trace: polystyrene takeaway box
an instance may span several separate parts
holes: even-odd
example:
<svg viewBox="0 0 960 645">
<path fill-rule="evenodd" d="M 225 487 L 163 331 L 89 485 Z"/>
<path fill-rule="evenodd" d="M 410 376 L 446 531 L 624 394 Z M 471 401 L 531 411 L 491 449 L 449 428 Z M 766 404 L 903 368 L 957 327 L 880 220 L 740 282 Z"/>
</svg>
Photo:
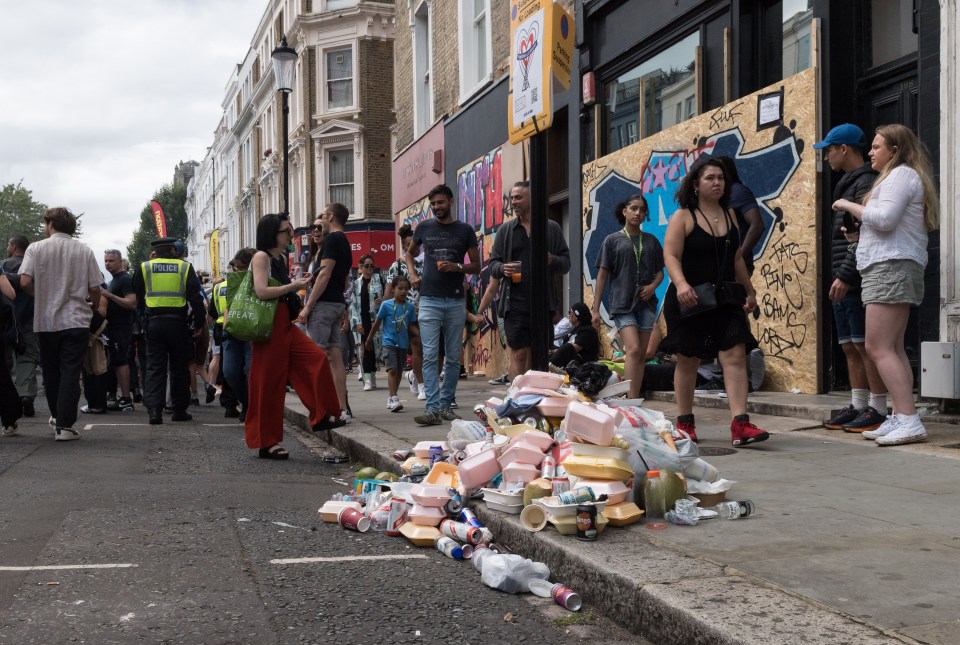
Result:
<svg viewBox="0 0 960 645">
<path fill-rule="evenodd" d="M 536 405 L 541 414 L 546 417 L 564 417 L 570 405 L 577 400 L 569 397 L 551 396 L 546 396 Z"/>
<path fill-rule="evenodd" d="M 517 442 L 511 444 L 501 455 L 499 459 L 500 465 L 505 468 L 510 465 L 517 462 L 521 463 L 530 464 L 539 467 L 544 459 L 544 453 L 535 446 L 524 442 Z"/>
<path fill-rule="evenodd" d="M 513 387 L 518 389 L 523 387 L 540 388 L 554 390 L 560 387 L 564 382 L 564 376 L 549 372 L 545 372 L 530 370 L 516 378 L 513 383 Z"/>
<path fill-rule="evenodd" d="M 566 421 L 568 434 L 575 436 L 582 440 L 598 445 L 609 446 L 613 438 L 615 430 L 623 420 L 623 416 L 614 408 L 589 403 L 575 402 L 568 407 Z"/>
<path fill-rule="evenodd" d="M 535 446 L 542 451 L 548 450 L 554 443 L 553 437 L 547 433 L 538 430 L 530 429 L 523 432 L 511 439 L 511 445 L 521 442 L 530 444 Z"/>
<path fill-rule="evenodd" d="M 503 480 L 510 483 L 518 481 L 522 481 L 525 484 L 540 477 L 541 472 L 539 468 L 531 464 L 514 462 L 503 468 Z"/>
<path fill-rule="evenodd" d="M 465 459 L 457 466 L 460 482 L 467 489 L 478 488 L 488 482 L 502 470 L 497 459 L 497 451 L 492 449 L 487 449 Z"/>
<path fill-rule="evenodd" d="M 430 526 L 435 527 L 439 525 L 442 520 L 446 518 L 446 514 L 442 508 L 423 506 L 415 503 L 408 512 L 408 516 L 413 523 L 422 526 Z"/>
</svg>

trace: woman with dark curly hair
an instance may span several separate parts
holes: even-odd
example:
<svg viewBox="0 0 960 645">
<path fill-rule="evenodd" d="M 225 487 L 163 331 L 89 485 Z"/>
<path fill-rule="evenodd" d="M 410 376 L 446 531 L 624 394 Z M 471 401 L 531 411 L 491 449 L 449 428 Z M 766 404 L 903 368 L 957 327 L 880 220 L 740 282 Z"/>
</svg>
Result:
<svg viewBox="0 0 960 645">
<path fill-rule="evenodd" d="M 697 371 L 701 360 L 719 357 L 732 417 L 731 427 L 732 445 L 740 446 L 765 440 L 770 436 L 750 422 L 746 410 L 748 387 L 745 344 L 751 337 L 746 314 L 756 308 L 756 296 L 740 251 L 740 239 L 735 217 L 729 207 L 730 189 L 722 163 L 714 158 L 701 157 L 690 168 L 675 196 L 680 208 L 670 218 L 665 236 L 664 260 L 671 282 L 665 297 L 664 312 L 669 334 L 675 341 L 677 357 L 674 385 L 679 414 L 676 425 L 696 442 L 695 421 L 692 410 Z M 707 306 L 707 299 L 715 300 L 715 306 Z"/>
</svg>

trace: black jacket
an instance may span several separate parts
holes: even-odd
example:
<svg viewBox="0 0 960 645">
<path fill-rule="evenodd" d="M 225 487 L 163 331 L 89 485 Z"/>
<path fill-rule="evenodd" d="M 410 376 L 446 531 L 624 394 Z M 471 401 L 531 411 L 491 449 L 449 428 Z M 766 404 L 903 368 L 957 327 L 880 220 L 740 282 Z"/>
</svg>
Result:
<svg viewBox="0 0 960 645">
<path fill-rule="evenodd" d="M 834 279 L 839 279 L 848 285 L 849 291 L 859 292 L 861 284 L 861 278 L 856 266 L 856 244 L 850 244 L 845 238 L 841 228 L 843 224 L 843 212 L 833 212 L 832 259 L 832 275 Z M 868 162 L 859 168 L 843 175 L 838 182 L 834 190 L 833 201 L 843 198 L 859 203 L 871 188 L 878 174 Z"/>
</svg>

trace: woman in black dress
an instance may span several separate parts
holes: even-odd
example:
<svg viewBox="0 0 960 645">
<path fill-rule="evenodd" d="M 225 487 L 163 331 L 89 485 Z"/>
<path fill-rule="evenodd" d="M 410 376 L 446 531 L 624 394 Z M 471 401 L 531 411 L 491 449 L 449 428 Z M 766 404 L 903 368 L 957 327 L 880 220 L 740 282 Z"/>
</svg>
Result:
<svg viewBox="0 0 960 645">
<path fill-rule="evenodd" d="M 756 296 L 740 251 L 740 239 L 735 219 L 729 207 L 730 185 L 726 180 L 723 166 L 717 159 L 701 157 L 691 167 L 676 194 L 679 209 L 670 218 L 665 236 L 664 260 L 671 282 L 665 298 L 664 312 L 669 334 L 677 343 L 677 365 L 674 382 L 678 411 L 677 426 L 696 441 L 695 420 L 692 412 L 697 370 L 701 360 L 718 356 L 723 369 L 724 381 L 732 417 L 731 427 L 732 445 L 739 446 L 766 440 L 770 435 L 750 422 L 746 410 L 748 388 L 745 346 L 751 335 L 746 313 L 756 308 Z M 684 317 L 680 310 L 698 305 L 698 298 L 694 288 L 705 283 L 717 284 L 725 281 L 739 283 L 746 292 L 745 302 L 722 304 L 712 309 Z"/>
</svg>

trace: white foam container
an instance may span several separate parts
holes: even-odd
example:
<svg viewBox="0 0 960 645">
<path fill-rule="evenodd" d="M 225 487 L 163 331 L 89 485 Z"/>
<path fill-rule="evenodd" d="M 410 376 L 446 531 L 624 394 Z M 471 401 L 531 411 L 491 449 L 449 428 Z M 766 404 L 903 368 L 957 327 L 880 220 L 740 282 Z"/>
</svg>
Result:
<svg viewBox="0 0 960 645">
<path fill-rule="evenodd" d="M 448 444 L 444 441 L 420 441 L 414 446 L 413 450 L 416 456 L 420 458 L 429 458 L 430 454 L 430 448 L 434 446 L 440 446 L 442 449 L 444 454 L 448 454 Z"/>
<path fill-rule="evenodd" d="M 522 502 L 518 504 L 505 504 L 487 499 L 486 503 L 488 508 L 510 514 L 520 514 L 524 507 Z"/>
<path fill-rule="evenodd" d="M 534 445 L 522 442 L 514 442 L 503 452 L 499 458 L 500 465 L 505 469 L 512 464 L 517 463 L 530 464 L 539 467 L 544 459 L 544 453 Z"/>
<path fill-rule="evenodd" d="M 512 482 L 521 481 L 526 484 L 540 476 L 541 472 L 537 466 L 531 464 L 514 462 L 503 468 L 503 480 L 506 482 Z"/>
<path fill-rule="evenodd" d="M 623 420 L 623 416 L 614 408 L 581 402 L 574 402 L 568 407 L 566 419 L 566 428 L 568 435 L 574 436 L 583 441 L 602 446 L 609 446 L 613 438 L 615 430 Z"/>
<path fill-rule="evenodd" d="M 433 507 L 442 507 L 452 498 L 446 486 L 422 484 L 411 488 L 410 495 L 414 502 L 422 506 Z"/>
<path fill-rule="evenodd" d="M 522 505 L 523 501 L 523 493 L 510 494 L 495 488 L 482 488 L 483 495 L 483 499 L 488 502 L 491 501 L 504 505 L 514 505 L 518 503 Z"/>
<path fill-rule="evenodd" d="M 431 526 L 436 527 L 447 516 L 441 507 L 425 506 L 418 504 L 414 504 L 408 512 L 408 516 L 413 523 L 422 526 Z"/>
<path fill-rule="evenodd" d="M 604 494 L 608 495 L 607 504 L 612 505 L 617 504 L 624 501 L 632 489 L 626 482 L 611 480 L 579 479 L 572 488 L 591 488 L 597 496 Z"/>
<path fill-rule="evenodd" d="M 539 504 L 545 508 L 551 517 L 575 516 L 577 507 L 581 504 L 595 505 L 598 514 L 603 511 L 608 502 L 593 502 L 564 504 L 560 503 L 559 498 L 554 496 L 538 498 L 533 503 Z"/>
<path fill-rule="evenodd" d="M 468 457 L 457 466 L 460 482 L 465 489 L 471 489 L 480 487 L 488 482 L 502 470 L 497 459 L 497 451 L 491 448 Z"/>
</svg>

